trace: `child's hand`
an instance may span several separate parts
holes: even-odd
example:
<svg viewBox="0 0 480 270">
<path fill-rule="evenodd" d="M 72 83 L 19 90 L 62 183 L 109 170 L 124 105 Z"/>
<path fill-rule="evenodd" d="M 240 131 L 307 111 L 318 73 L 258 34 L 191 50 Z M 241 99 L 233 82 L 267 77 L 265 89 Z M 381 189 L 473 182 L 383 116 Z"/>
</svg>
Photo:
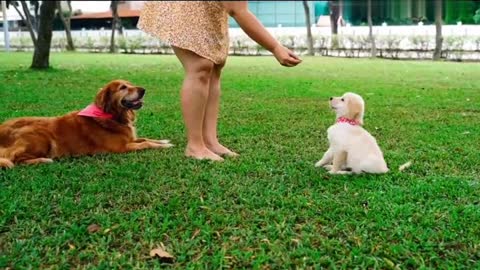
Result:
<svg viewBox="0 0 480 270">
<path fill-rule="evenodd" d="M 303 61 L 294 53 L 290 50 L 279 44 L 279 45 L 276 46 L 272 52 L 279 63 L 284 66 L 288 67 L 292 67 L 297 65 Z"/>
</svg>

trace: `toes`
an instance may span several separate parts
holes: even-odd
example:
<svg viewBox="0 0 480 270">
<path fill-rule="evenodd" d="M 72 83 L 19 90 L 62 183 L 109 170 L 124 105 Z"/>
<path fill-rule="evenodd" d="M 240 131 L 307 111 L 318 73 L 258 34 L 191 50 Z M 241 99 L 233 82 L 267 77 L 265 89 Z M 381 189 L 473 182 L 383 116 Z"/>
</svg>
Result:
<svg viewBox="0 0 480 270">
<path fill-rule="evenodd" d="M 206 160 L 218 162 L 223 162 L 224 160 L 223 158 L 217 155 L 213 156 L 200 156 L 190 155 L 186 155 L 186 157 L 191 158 L 197 160 L 202 160 L 200 161 Z"/>
<path fill-rule="evenodd" d="M 239 154 L 232 151 L 228 152 L 225 153 L 219 154 L 221 156 L 233 158 L 240 156 Z"/>
</svg>

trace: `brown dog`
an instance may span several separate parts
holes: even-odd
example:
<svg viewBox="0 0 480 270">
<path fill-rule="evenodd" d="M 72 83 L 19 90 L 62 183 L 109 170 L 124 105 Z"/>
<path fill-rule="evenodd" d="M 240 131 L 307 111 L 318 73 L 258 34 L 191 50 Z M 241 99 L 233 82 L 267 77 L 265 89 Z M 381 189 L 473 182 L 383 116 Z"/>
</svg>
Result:
<svg viewBox="0 0 480 270">
<path fill-rule="evenodd" d="M 137 139 L 134 126 L 135 116 L 134 110 L 140 109 L 143 104 L 144 89 L 122 80 L 115 80 L 106 85 L 97 95 L 94 103 L 82 111 L 76 111 L 60 117 L 27 117 L 10 120 L 0 125 L 0 168 L 11 168 L 16 164 L 33 164 L 53 162 L 53 158 L 65 156 L 92 155 L 99 153 L 121 153 L 152 148 L 167 148 L 172 146 L 168 140 Z"/>
</svg>

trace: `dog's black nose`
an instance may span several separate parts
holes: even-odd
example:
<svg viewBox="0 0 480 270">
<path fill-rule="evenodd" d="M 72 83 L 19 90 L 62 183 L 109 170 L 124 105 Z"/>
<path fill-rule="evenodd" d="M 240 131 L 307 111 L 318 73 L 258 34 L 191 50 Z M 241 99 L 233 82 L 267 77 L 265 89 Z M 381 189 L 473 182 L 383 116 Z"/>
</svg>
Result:
<svg viewBox="0 0 480 270">
<path fill-rule="evenodd" d="M 138 90 L 139 95 L 142 97 L 144 96 L 146 90 L 143 88 L 139 87 Z"/>
<path fill-rule="evenodd" d="M 333 100 L 333 97 L 330 97 L 330 101 Z"/>
</svg>

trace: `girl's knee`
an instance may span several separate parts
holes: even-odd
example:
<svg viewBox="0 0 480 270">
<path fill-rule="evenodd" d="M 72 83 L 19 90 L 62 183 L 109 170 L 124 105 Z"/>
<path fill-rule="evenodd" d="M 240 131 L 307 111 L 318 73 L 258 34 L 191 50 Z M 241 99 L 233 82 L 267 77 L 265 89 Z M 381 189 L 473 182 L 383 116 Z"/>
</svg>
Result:
<svg viewBox="0 0 480 270">
<path fill-rule="evenodd" d="M 187 71 L 188 76 L 192 77 L 197 80 L 198 80 L 202 83 L 208 83 L 215 66 L 215 64 L 209 60 L 205 59 L 201 59 L 192 63 L 189 67 L 186 68 L 186 73 Z"/>
</svg>

